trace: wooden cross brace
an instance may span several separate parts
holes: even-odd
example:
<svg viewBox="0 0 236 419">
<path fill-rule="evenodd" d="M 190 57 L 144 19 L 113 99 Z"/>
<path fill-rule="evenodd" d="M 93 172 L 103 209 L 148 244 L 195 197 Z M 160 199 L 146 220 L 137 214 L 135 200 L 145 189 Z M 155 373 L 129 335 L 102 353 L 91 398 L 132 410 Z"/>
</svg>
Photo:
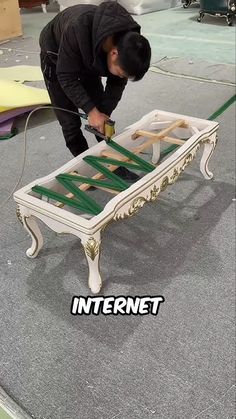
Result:
<svg viewBox="0 0 236 419">
<path fill-rule="evenodd" d="M 170 143 L 180 145 L 184 144 L 185 142 L 184 140 L 176 139 L 168 136 L 168 134 L 178 127 L 187 128 L 188 126 L 184 120 L 177 120 L 168 127 L 162 130 L 158 133 L 154 133 L 149 131 L 143 130 L 138 130 L 130 137 L 134 140 L 142 136 L 148 138 L 149 140 L 145 142 L 140 146 L 133 150 L 132 151 L 133 154 L 139 154 L 147 148 L 156 142 L 161 140 Z M 113 152 L 109 150 L 105 150 L 101 152 L 100 156 L 103 157 L 113 158 L 119 160 L 121 163 L 130 161 L 131 159 L 127 157 Z M 109 192 L 116 195 L 120 192 L 110 189 L 104 188 L 100 186 L 96 186 L 96 188 Z M 91 179 L 99 180 L 104 179 L 104 175 L 101 173 L 96 173 Z M 92 186 L 85 183 L 80 185 L 79 189 L 83 191 L 87 190 Z M 108 167 L 111 172 L 112 172 L 120 166 L 110 165 Z M 65 205 L 59 202 L 54 205 L 59 207 L 63 207 Z M 69 198 L 73 198 L 75 196 L 71 193 L 65 195 Z M 73 173 L 75 176 L 79 174 L 73 171 Z"/>
</svg>

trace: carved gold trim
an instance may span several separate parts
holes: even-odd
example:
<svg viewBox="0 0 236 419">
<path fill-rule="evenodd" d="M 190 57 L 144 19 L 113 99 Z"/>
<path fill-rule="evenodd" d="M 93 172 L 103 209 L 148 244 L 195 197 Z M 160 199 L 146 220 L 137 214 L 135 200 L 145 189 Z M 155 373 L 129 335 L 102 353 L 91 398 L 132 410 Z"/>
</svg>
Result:
<svg viewBox="0 0 236 419">
<path fill-rule="evenodd" d="M 156 201 L 160 193 L 159 187 L 158 189 L 155 184 L 153 188 L 150 192 L 150 196 L 148 200 L 148 202 L 152 202 Z"/>
<path fill-rule="evenodd" d="M 188 154 L 184 160 L 183 165 L 179 168 L 174 168 L 173 173 L 169 176 L 164 177 L 159 188 L 156 185 L 151 189 L 149 197 L 139 197 L 134 200 L 126 213 L 120 214 L 115 215 L 113 219 L 116 221 L 123 220 L 129 218 L 138 213 L 139 210 L 148 202 L 152 202 L 156 201 L 161 192 L 165 191 L 169 185 L 173 184 L 176 182 L 180 175 L 185 169 L 194 159 L 198 150 L 200 149 L 200 144 L 198 144 L 192 152 Z M 201 142 L 209 142 L 213 143 L 216 141 L 209 138 Z"/>
<path fill-rule="evenodd" d="M 96 257 L 99 253 L 100 249 L 100 242 L 99 242 L 95 239 L 94 238 L 90 238 L 84 246 L 85 252 L 88 257 L 93 261 L 94 261 Z"/>
<path fill-rule="evenodd" d="M 135 199 L 132 204 L 129 210 L 129 215 L 132 216 L 136 214 L 139 210 L 140 209 L 142 208 L 147 201 L 147 199 L 143 197 L 139 197 Z"/>
<path fill-rule="evenodd" d="M 181 172 L 184 171 L 186 167 L 190 165 L 190 164 L 193 160 L 195 157 L 195 153 L 194 155 L 191 153 L 185 158 L 183 166 L 181 168 Z"/>
<path fill-rule="evenodd" d="M 160 187 L 161 192 L 165 191 L 169 184 L 169 179 L 167 175 L 163 180 Z"/>
<path fill-rule="evenodd" d="M 23 226 L 23 221 L 20 209 L 20 207 L 21 206 L 17 205 L 16 210 L 16 214 L 18 219 Z"/>
<path fill-rule="evenodd" d="M 174 184 L 177 180 L 180 175 L 182 170 L 179 170 L 179 171 L 176 169 L 175 168 L 173 173 L 169 178 L 168 184 Z"/>
<path fill-rule="evenodd" d="M 154 185 L 150 192 L 150 196 L 146 197 L 137 197 L 132 203 L 127 213 L 121 214 L 116 215 L 114 218 L 115 221 L 123 220 L 131 217 L 138 213 L 139 210 L 148 202 L 152 202 L 156 201 L 160 193 L 160 189 L 155 186 L 157 185 Z"/>
<path fill-rule="evenodd" d="M 214 145 L 214 149 L 215 148 L 218 142 L 218 135 L 216 135 L 212 138 L 210 137 L 202 140 L 201 139 L 200 144 L 212 144 Z"/>
<path fill-rule="evenodd" d="M 115 219 L 110 219 L 109 221 L 102 226 L 101 231 L 102 233 L 114 220 Z"/>
</svg>

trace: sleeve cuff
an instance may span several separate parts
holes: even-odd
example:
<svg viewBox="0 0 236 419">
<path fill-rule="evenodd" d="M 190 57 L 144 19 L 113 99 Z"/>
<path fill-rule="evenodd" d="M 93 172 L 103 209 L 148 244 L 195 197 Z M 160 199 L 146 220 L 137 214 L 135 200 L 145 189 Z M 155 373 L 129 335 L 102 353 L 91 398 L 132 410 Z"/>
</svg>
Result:
<svg viewBox="0 0 236 419">
<path fill-rule="evenodd" d="M 82 108 L 83 110 L 87 115 L 92 109 L 94 109 L 96 107 L 94 103 L 90 101 L 88 101 L 85 105 L 84 104 Z"/>
</svg>

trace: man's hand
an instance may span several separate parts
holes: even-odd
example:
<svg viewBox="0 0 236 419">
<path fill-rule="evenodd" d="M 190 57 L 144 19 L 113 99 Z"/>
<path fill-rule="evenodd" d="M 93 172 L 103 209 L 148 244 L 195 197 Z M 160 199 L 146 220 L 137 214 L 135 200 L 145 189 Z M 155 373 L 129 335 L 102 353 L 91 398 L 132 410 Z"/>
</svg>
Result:
<svg viewBox="0 0 236 419">
<path fill-rule="evenodd" d="M 92 111 L 89 112 L 88 117 L 88 121 L 90 126 L 91 126 L 103 134 L 105 129 L 104 125 L 107 120 L 109 120 L 109 116 L 106 115 L 100 112 L 99 112 L 97 108 L 93 108 Z"/>
</svg>

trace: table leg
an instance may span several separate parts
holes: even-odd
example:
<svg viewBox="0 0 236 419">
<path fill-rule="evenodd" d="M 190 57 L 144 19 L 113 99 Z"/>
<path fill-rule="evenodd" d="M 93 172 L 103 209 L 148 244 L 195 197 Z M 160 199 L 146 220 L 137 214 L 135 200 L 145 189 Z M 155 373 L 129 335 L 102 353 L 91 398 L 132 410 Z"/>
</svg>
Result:
<svg viewBox="0 0 236 419">
<path fill-rule="evenodd" d="M 26 251 L 26 255 L 30 258 L 36 258 L 38 254 L 43 245 L 43 238 L 41 232 L 35 219 L 31 216 L 23 216 L 22 219 L 23 226 L 30 235 L 32 239 L 32 244 L 30 248 Z"/>
<path fill-rule="evenodd" d="M 42 3 L 41 5 L 43 13 L 47 13 L 47 11 L 46 4 Z"/>
<path fill-rule="evenodd" d="M 102 281 L 99 269 L 99 264 L 101 245 L 101 238 L 100 233 L 96 233 L 96 235 L 97 236 L 88 238 L 81 239 L 82 244 L 84 248 L 85 254 L 88 264 L 89 271 L 89 275 L 88 284 L 92 292 L 95 294 L 99 293 L 100 290 L 102 285 Z"/>
<path fill-rule="evenodd" d="M 218 134 L 214 133 L 207 139 L 202 142 L 204 145 L 204 149 L 202 158 L 200 164 L 200 168 L 201 172 L 206 179 L 212 179 L 213 177 L 213 173 L 209 170 L 208 165 L 210 159 L 213 153 L 217 143 L 217 135 Z"/>
</svg>

